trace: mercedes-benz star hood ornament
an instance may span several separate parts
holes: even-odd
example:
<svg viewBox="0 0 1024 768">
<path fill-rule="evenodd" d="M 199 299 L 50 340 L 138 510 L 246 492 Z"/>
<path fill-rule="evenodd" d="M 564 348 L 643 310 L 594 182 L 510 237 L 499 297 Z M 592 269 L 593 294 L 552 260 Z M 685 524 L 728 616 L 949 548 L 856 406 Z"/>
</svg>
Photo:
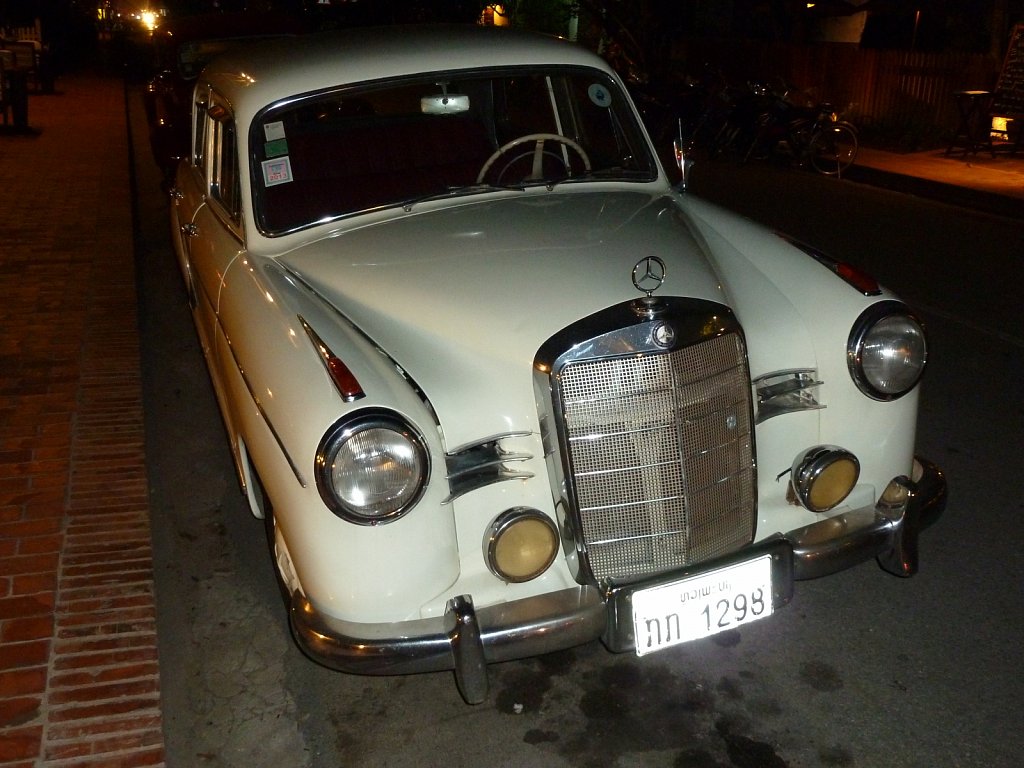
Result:
<svg viewBox="0 0 1024 768">
<path fill-rule="evenodd" d="M 645 294 L 639 303 L 638 309 L 642 314 L 649 315 L 657 314 L 663 307 L 662 302 L 653 296 L 654 292 L 660 288 L 664 282 L 667 273 L 664 261 L 656 256 L 648 256 L 637 261 L 632 270 L 632 282 L 637 289 Z"/>
</svg>

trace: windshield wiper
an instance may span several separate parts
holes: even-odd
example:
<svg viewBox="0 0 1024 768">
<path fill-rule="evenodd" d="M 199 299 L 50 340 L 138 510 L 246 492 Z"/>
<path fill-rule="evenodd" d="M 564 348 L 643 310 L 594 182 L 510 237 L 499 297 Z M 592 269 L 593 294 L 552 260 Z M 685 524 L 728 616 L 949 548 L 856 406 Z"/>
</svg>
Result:
<svg viewBox="0 0 1024 768">
<path fill-rule="evenodd" d="M 460 186 L 450 187 L 444 191 L 415 197 L 401 203 L 402 207 L 408 212 L 416 205 L 420 203 L 435 200 L 445 199 L 480 193 L 502 191 L 524 191 L 525 187 L 521 185 L 497 185 L 481 183 Z"/>
<path fill-rule="evenodd" d="M 654 179 L 649 171 L 626 169 L 619 167 L 597 170 L 553 181 L 547 183 L 549 189 L 568 183 L 578 183 L 594 181 L 649 181 Z"/>
</svg>

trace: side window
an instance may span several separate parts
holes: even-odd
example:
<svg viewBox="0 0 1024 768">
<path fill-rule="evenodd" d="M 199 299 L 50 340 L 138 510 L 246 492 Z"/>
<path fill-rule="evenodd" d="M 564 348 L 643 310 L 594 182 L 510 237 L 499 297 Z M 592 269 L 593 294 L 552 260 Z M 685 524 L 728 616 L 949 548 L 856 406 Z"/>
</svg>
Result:
<svg viewBox="0 0 1024 768">
<path fill-rule="evenodd" d="M 240 203 L 241 197 L 239 179 L 237 152 L 237 137 L 235 124 L 229 113 L 221 107 L 217 106 L 210 109 L 212 134 L 210 166 L 211 170 L 210 189 L 212 197 L 218 201 L 231 218 L 237 221 L 240 216 Z"/>
</svg>

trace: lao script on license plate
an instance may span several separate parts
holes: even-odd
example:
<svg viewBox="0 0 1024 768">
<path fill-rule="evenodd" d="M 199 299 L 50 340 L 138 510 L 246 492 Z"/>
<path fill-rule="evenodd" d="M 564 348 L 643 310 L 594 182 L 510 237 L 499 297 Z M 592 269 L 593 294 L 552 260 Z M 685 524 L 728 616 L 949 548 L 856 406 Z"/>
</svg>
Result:
<svg viewBox="0 0 1024 768">
<path fill-rule="evenodd" d="M 709 636 L 771 615 L 773 611 L 772 556 L 765 555 L 754 559 L 671 583 L 634 592 L 632 598 L 636 654 L 640 656 L 685 642 Z"/>
</svg>

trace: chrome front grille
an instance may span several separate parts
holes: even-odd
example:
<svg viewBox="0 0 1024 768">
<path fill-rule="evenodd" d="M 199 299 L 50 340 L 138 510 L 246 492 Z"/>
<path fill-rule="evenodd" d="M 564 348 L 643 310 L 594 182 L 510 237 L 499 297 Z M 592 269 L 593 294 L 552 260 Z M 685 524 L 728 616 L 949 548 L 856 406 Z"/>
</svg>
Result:
<svg viewBox="0 0 1024 768">
<path fill-rule="evenodd" d="M 583 562 L 596 581 L 632 579 L 700 562 L 738 549 L 752 540 L 756 502 L 750 383 L 742 337 L 737 330 L 674 350 L 568 361 L 553 380 L 554 400 L 560 419 L 573 530 Z"/>
</svg>

